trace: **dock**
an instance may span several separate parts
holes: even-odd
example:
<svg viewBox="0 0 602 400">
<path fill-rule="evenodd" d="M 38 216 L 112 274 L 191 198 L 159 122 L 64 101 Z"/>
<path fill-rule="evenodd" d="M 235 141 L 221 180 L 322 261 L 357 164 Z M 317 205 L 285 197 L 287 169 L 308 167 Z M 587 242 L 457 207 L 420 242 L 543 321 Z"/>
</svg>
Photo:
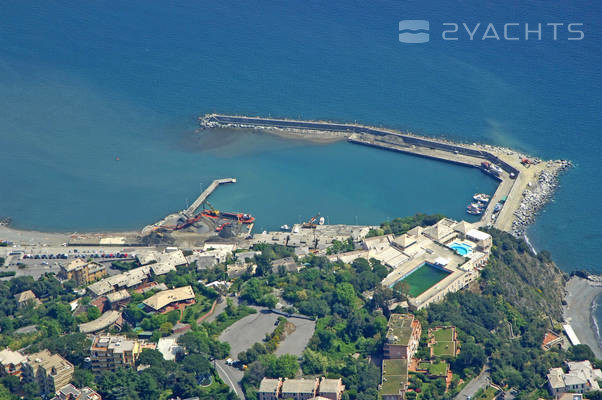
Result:
<svg viewBox="0 0 602 400">
<path fill-rule="evenodd" d="M 516 212 L 522 205 L 526 191 L 538 185 L 538 179 L 544 170 L 552 171 L 554 176 L 568 164 L 562 160 L 543 162 L 539 159 L 535 164 L 523 165 L 521 161 L 523 155 L 506 148 L 477 144 L 459 143 L 441 139 L 436 139 L 389 129 L 366 126 L 359 124 L 340 123 L 327 121 L 312 121 L 217 114 L 208 114 L 198 118 L 202 128 L 237 128 L 258 129 L 268 131 L 285 131 L 309 139 L 317 139 L 330 135 L 338 135 L 349 142 L 418 156 L 479 169 L 500 182 L 476 226 L 493 226 L 503 231 L 516 232 L 513 223 L 516 219 Z M 482 167 L 484 161 L 499 167 L 498 172 Z M 502 199 L 506 199 L 499 213 L 494 213 L 493 209 Z"/>
<path fill-rule="evenodd" d="M 185 211 L 184 209 L 184 214 L 190 217 L 194 215 L 196 211 L 206 200 L 217 187 L 222 184 L 232 183 L 236 183 L 236 178 L 224 178 L 220 179 L 217 179 L 212 182 L 199 196 Z"/>
</svg>

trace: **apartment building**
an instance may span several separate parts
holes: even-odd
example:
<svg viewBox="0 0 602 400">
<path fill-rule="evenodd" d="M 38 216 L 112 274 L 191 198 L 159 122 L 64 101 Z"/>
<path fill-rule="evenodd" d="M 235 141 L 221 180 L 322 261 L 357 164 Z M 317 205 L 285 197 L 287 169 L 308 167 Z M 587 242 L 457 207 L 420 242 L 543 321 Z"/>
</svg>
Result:
<svg viewBox="0 0 602 400">
<path fill-rule="evenodd" d="M 107 275 L 107 272 L 105 266 L 94 262 L 88 262 L 82 259 L 78 258 L 72 261 L 66 266 L 61 264 L 61 269 L 59 274 L 62 278 L 75 281 L 79 285 L 85 285 L 102 278 Z"/>
<path fill-rule="evenodd" d="M 420 322 L 411 314 L 392 314 L 389 320 L 386 341 L 384 345 L 384 359 L 411 359 L 417 350 L 419 341 L 422 331 Z"/>
<path fill-rule="evenodd" d="M 121 336 L 96 336 L 93 340 L 90 350 L 90 355 L 92 370 L 96 372 L 107 370 L 114 371 L 120 368 L 135 367 L 136 362 L 143 347 L 142 343 L 135 339 L 131 339 Z"/>
<path fill-rule="evenodd" d="M 70 382 L 74 372 L 74 366 L 58 354 L 52 354 L 47 350 L 42 351 L 27 356 L 27 361 L 23 364 L 22 371 L 22 380 L 26 382 L 36 382 L 42 395 L 54 395 L 57 390 L 65 386 Z"/>
</svg>

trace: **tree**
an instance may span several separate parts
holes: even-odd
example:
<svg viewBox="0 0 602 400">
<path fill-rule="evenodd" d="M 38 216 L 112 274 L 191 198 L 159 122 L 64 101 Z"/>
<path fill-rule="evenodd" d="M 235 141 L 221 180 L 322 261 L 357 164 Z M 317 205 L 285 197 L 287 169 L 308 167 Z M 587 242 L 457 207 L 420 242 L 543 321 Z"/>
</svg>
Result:
<svg viewBox="0 0 602 400">
<path fill-rule="evenodd" d="M 585 344 L 580 344 L 571 347 L 568 352 L 568 356 L 571 361 L 576 361 L 593 360 L 596 358 L 593 352 L 589 346 Z"/>
<path fill-rule="evenodd" d="M 160 331 L 163 336 L 166 336 L 170 334 L 173 328 L 173 326 L 171 322 L 167 321 L 167 322 L 162 323 L 160 327 Z"/>
<path fill-rule="evenodd" d="M 262 357 L 262 362 L 266 363 L 266 375 L 274 378 L 283 377 L 294 378 L 299 369 L 299 364 L 296 356 L 288 354 L 283 355 L 277 358 L 271 354 Z"/>
<path fill-rule="evenodd" d="M 13 397 L 10 392 L 4 385 L 0 385 L 0 400 L 9 400 L 13 399 Z"/>
<path fill-rule="evenodd" d="M 454 369 L 457 371 L 461 371 L 466 368 L 472 368 L 476 372 L 480 370 L 484 364 L 486 359 L 485 353 L 482 347 L 476 344 L 472 343 L 465 343 L 462 347 L 462 349 L 460 353 L 453 364 Z"/>
<path fill-rule="evenodd" d="M 338 300 L 343 304 L 347 306 L 352 306 L 356 298 L 356 294 L 353 285 L 347 282 L 339 284 L 336 290 L 336 295 Z"/>
<path fill-rule="evenodd" d="M 190 354 L 185 357 L 182 362 L 183 368 L 186 371 L 194 374 L 197 376 L 201 376 L 206 374 L 211 371 L 211 364 L 205 356 L 198 354 Z"/>
<path fill-rule="evenodd" d="M 302 366 L 304 373 L 309 374 L 321 374 L 325 372 L 328 365 L 328 358 L 323 355 L 308 348 L 303 352 L 303 357 Z"/>
<path fill-rule="evenodd" d="M 100 317 L 101 313 L 99 309 L 95 306 L 89 306 L 87 310 L 87 316 L 89 321 L 92 321 Z"/>
</svg>

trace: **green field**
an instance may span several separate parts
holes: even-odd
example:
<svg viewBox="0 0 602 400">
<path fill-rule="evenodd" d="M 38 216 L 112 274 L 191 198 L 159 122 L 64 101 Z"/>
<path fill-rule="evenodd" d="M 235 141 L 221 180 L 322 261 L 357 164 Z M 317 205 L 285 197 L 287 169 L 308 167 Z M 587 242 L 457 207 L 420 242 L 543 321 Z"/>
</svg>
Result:
<svg viewBox="0 0 602 400">
<path fill-rule="evenodd" d="M 417 269 L 401 280 L 409 285 L 409 296 L 416 297 L 423 293 L 449 275 L 451 273 L 442 270 L 427 263 L 420 265 Z"/>
</svg>

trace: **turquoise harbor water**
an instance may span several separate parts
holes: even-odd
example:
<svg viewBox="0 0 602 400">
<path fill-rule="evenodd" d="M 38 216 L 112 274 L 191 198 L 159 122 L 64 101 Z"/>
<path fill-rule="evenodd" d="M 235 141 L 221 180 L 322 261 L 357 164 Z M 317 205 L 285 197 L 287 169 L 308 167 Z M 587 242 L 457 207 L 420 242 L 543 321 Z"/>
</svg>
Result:
<svg viewBox="0 0 602 400">
<path fill-rule="evenodd" d="M 12 216 L 16 227 L 71 231 L 136 229 L 173 210 L 183 208 L 212 179 L 227 176 L 239 177 L 238 184 L 219 189 L 211 199 L 217 208 L 249 211 L 258 217 L 258 230 L 295 222 L 319 211 L 332 222 L 371 223 L 417 212 L 440 212 L 461 219 L 472 192 L 492 192 L 494 183 L 476 171 L 343 143 L 318 145 L 255 134 L 196 132 L 196 117 L 206 111 L 354 121 L 411 130 L 419 133 L 509 146 L 546 158 L 573 159 L 576 167 L 563 176 L 554 202 L 548 205 L 528 233 L 536 249 L 548 248 L 564 270 L 586 267 L 602 273 L 599 257 L 602 184 L 599 171 L 601 144 L 600 5 L 582 1 L 565 4 L 509 2 L 490 5 L 468 0 L 450 9 L 445 2 L 378 1 L 368 6 L 343 1 L 321 2 L 237 2 L 229 4 L 168 3 L 133 1 L 118 5 L 101 2 L 51 2 L 1 3 L 0 46 L 0 215 Z M 567 42 L 565 29 L 555 42 L 544 29 L 543 40 L 495 41 L 471 40 L 442 41 L 439 32 L 443 22 L 497 24 L 516 22 L 583 22 L 585 39 Z M 404 19 L 428 19 L 431 24 L 431 42 L 413 45 L 398 43 L 398 21 Z"/>
</svg>

